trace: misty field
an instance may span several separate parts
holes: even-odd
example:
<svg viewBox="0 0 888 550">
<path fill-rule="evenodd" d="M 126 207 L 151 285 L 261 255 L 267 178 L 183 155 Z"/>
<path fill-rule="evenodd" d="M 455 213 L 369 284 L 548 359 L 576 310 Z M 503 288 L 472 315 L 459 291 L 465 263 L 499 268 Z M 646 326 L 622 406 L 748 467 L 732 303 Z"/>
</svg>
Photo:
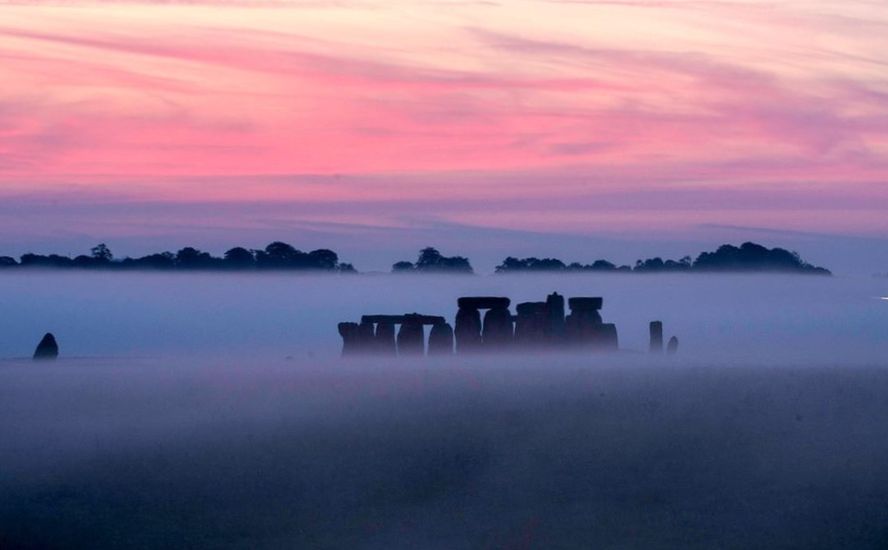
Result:
<svg viewBox="0 0 888 550">
<path fill-rule="evenodd" d="M 888 364 L 884 361 L 888 320 L 885 281 L 786 277 L 338 277 L 44 274 L 0 279 L 0 548 L 160 548 L 884 548 L 888 543 Z M 371 312 L 453 314 L 457 295 L 498 293 L 523 302 L 556 290 L 567 295 L 604 295 L 604 319 L 618 323 L 624 353 L 613 355 L 533 355 L 442 360 L 341 361 L 335 323 Z M 651 357 L 645 353 L 647 321 L 659 318 L 683 342 L 677 358 Z M 25 358 L 46 329 L 56 332 L 64 357 L 55 363 L 35 364 Z"/>
</svg>

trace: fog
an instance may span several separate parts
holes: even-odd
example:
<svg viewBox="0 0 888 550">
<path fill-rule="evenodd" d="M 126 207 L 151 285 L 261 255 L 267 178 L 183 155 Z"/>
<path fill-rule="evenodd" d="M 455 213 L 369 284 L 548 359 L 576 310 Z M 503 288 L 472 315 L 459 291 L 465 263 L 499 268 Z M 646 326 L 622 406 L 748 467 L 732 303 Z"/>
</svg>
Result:
<svg viewBox="0 0 888 550">
<path fill-rule="evenodd" d="M 885 351 L 888 302 L 878 299 L 888 295 L 888 278 L 775 276 L 627 275 L 401 276 L 312 276 L 277 274 L 202 274 L 76 273 L 3 273 L 0 279 L 0 358 L 29 357 L 43 332 L 54 332 L 65 357 L 153 357 L 178 356 L 317 359 L 336 358 L 342 345 L 335 326 L 339 321 L 358 320 L 362 314 L 418 312 L 446 316 L 452 323 L 458 295 L 506 295 L 514 303 L 542 300 L 553 290 L 568 296 L 604 296 L 603 319 L 617 324 L 623 349 L 646 350 L 648 321 L 663 320 L 666 336 L 678 335 L 684 357 L 714 357 L 725 361 L 830 359 L 860 362 L 880 362 Z"/>
<path fill-rule="evenodd" d="M 720 276 L 309 277 L 280 275 L 100 274 L 38 273 L 0 276 L 0 547 L 385 548 L 836 548 L 884 548 L 888 539 L 888 422 L 885 417 L 888 375 L 885 362 L 888 280 L 810 277 Z M 369 313 L 417 312 L 453 316 L 459 295 L 498 294 L 520 301 L 540 299 L 555 289 L 566 296 L 604 295 L 603 318 L 618 325 L 623 353 L 612 355 L 535 355 L 439 360 L 340 360 L 336 322 Z M 678 357 L 646 355 L 648 321 L 656 319 L 682 340 Z M 51 364 L 26 359 L 47 329 L 57 334 L 63 358 Z"/>
</svg>

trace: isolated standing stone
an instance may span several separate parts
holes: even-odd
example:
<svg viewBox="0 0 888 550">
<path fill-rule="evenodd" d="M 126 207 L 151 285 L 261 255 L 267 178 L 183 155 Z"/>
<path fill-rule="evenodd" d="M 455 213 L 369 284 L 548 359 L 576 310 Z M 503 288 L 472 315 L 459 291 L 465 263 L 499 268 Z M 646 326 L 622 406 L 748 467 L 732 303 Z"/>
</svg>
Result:
<svg viewBox="0 0 888 550">
<path fill-rule="evenodd" d="M 33 357 L 34 360 L 52 360 L 57 358 L 59 354 L 59 348 L 53 333 L 46 333 L 36 348 Z"/>
<path fill-rule="evenodd" d="M 676 336 L 672 336 L 668 342 L 667 347 L 667 354 L 672 355 L 676 354 L 678 349 L 679 342 Z"/>
<path fill-rule="evenodd" d="M 663 353 L 663 323 L 660 321 L 654 321 L 650 323 L 650 345 L 649 349 L 650 353 Z"/>
</svg>

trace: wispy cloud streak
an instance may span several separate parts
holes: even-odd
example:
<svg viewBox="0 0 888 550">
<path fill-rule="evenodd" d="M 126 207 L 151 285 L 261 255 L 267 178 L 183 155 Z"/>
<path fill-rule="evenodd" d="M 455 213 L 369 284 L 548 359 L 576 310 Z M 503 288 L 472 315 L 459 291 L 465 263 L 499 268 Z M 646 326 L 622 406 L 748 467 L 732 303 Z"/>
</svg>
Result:
<svg viewBox="0 0 888 550">
<path fill-rule="evenodd" d="M 575 211 L 600 209 L 601 198 L 613 193 L 639 202 L 655 190 L 661 218 L 674 224 L 690 199 L 674 190 L 686 185 L 698 195 L 746 185 L 742 208 L 768 216 L 768 199 L 781 189 L 814 189 L 790 226 L 842 194 L 862 205 L 875 194 L 882 201 L 888 180 L 887 17 L 875 2 L 818 0 L 793 5 L 759 1 L 636 2 L 632 1 L 366 2 L 67 2 L 63 5 L 32 2 L 6 6 L 0 32 L 0 58 L 5 78 L 0 94 L 0 195 L 49 194 L 63 189 L 165 202 L 302 200 L 308 203 L 364 203 L 369 215 L 387 216 L 387 206 L 406 200 L 449 208 L 443 217 L 460 221 L 472 201 L 483 200 L 505 214 L 489 218 L 504 227 L 527 200 L 548 207 L 550 222 L 525 216 L 546 229 L 577 228 Z M 275 176 L 303 181 L 306 174 L 355 176 L 362 184 L 284 185 Z M 695 221 L 716 223 L 726 209 L 706 201 Z M 849 217 L 842 229 L 874 229 L 873 220 Z"/>
</svg>

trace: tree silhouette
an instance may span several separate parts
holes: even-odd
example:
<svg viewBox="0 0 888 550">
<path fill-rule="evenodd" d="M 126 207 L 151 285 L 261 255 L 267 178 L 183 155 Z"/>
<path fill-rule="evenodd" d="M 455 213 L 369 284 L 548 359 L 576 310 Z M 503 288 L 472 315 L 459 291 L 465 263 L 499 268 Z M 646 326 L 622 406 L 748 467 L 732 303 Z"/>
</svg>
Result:
<svg viewBox="0 0 888 550">
<path fill-rule="evenodd" d="M 450 257 L 445 257 L 436 249 L 432 247 L 426 247 L 420 251 L 418 259 L 415 265 L 415 270 L 422 272 L 444 272 L 467 273 L 473 273 L 473 270 L 467 258 L 458 256 Z"/>
<path fill-rule="evenodd" d="M 400 261 L 393 264 L 392 269 L 392 273 L 403 273 L 410 272 L 414 271 L 415 266 L 412 262 L 406 261 Z"/>
<path fill-rule="evenodd" d="M 255 266 L 255 258 L 253 252 L 242 247 L 235 247 L 225 252 L 224 257 L 225 264 L 229 267 L 243 269 L 253 267 Z"/>
<path fill-rule="evenodd" d="M 527 271 L 584 271 L 657 273 L 662 272 L 757 271 L 785 272 L 830 275 L 829 271 L 823 268 L 814 266 L 802 260 L 797 253 L 778 248 L 770 249 L 754 243 L 747 242 L 738 247 L 730 245 L 723 245 L 714 252 L 702 252 L 694 262 L 689 255 L 678 260 L 664 259 L 657 257 L 637 261 L 634 268 L 627 266 L 616 267 L 613 263 L 599 259 L 589 266 L 574 262 L 565 267 L 560 260 L 548 258 L 542 260 L 532 257 L 523 259 L 508 257 L 496 268 L 496 273 L 503 273 Z"/>
<path fill-rule="evenodd" d="M 105 243 L 101 243 L 91 249 L 91 254 L 94 259 L 101 263 L 110 263 L 113 259 L 113 255 L 110 249 L 109 249 Z"/>
</svg>

